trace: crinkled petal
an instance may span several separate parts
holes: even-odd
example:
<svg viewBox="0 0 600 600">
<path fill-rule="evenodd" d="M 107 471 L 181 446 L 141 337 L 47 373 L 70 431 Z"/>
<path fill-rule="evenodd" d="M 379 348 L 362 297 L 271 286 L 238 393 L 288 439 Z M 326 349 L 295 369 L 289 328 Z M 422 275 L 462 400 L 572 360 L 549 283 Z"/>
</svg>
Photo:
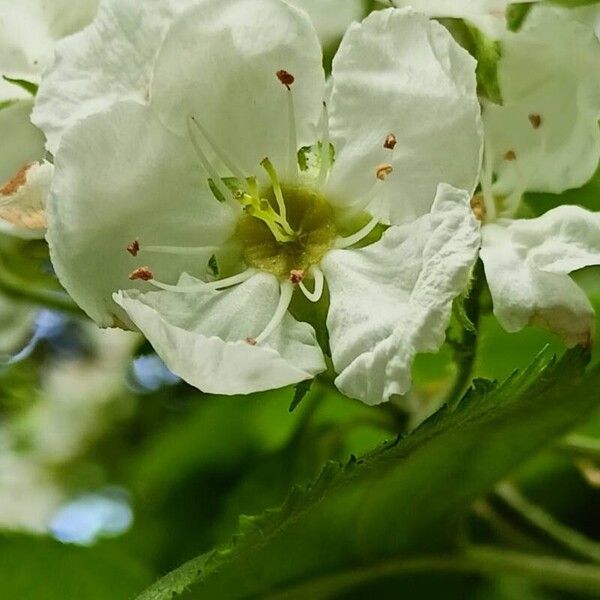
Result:
<svg viewBox="0 0 600 600">
<path fill-rule="evenodd" d="M 480 245 L 480 226 L 471 213 L 468 193 L 441 184 L 430 215 L 426 215 L 409 225 L 391 227 L 379 242 L 360 250 L 334 250 L 327 255 L 321 264 L 330 290 L 331 303 L 327 321 L 334 365 L 339 375 L 335 383 L 343 393 L 372 405 L 387 401 L 394 394 L 405 394 L 410 387 L 412 362 L 418 352 L 435 352 L 442 345 L 450 316 L 453 299 L 465 289 Z"/>
<path fill-rule="evenodd" d="M 409 10 L 388 9 L 374 13 L 361 24 L 352 24 L 346 35 L 333 63 L 333 92 L 331 100 L 331 138 L 336 148 L 336 158 L 329 184 L 329 194 L 336 203 L 347 205 L 368 199 L 376 183 L 376 212 L 385 221 L 397 225 L 429 212 L 439 182 L 470 191 L 474 191 L 480 166 L 482 139 L 479 105 L 476 92 L 475 61 L 458 45 L 441 25 Z M 376 174 L 378 167 L 388 164 L 394 168 L 383 182 L 377 182 Z M 389 133 L 395 135 L 396 143 L 394 150 L 383 147 Z"/>
<path fill-rule="evenodd" d="M 309 14 L 321 41 L 323 45 L 327 48 L 339 41 L 342 37 L 350 23 L 361 20 L 365 13 L 365 9 L 363 0 L 288 0 L 290 4 L 303 9 Z"/>
<path fill-rule="evenodd" d="M 151 109 L 132 102 L 124 102 L 83 121 L 67 133 L 55 160 L 55 173 L 48 208 L 48 240 L 55 269 L 63 285 L 84 310 L 101 325 L 112 326 L 116 307 L 111 298 L 114 291 L 136 287 L 127 277 L 136 267 L 149 266 L 158 280 L 174 283 L 183 271 L 202 277 L 206 274 L 207 262 L 231 235 L 236 222 L 234 212 L 215 199 L 197 162 L 189 141 L 173 136 L 156 118 Z M 196 254 L 163 254 L 144 250 L 146 246 L 196 247 Z M 138 256 L 132 256 L 126 248 L 137 240 L 140 246 Z"/>
<path fill-rule="evenodd" d="M 91 21 L 97 9 L 98 0 L 0 0 L 0 74 L 37 81 L 40 75 L 52 62 L 54 55 L 54 47 L 56 40 L 80 30 Z"/>
<path fill-rule="evenodd" d="M 245 338 L 255 338 L 264 330 L 276 309 L 279 298 L 279 283 L 273 275 L 258 273 L 240 285 L 223 291 L 205 290 L 190 292 L 151 292 L 127 291 L 116 294 L 115 299 L 127 312 L 132 321 L 138 326 L 170 369 L 189 383 L 208 393 L 227 394 L 244 394 L 286 386 L 311 378 L 326 368 L 311 325 L 295 321 L 288 313 L 278 328 L 260 345 L 250 345 Z M 184 275 L 179 282 L 183 287 L 198 281 Z"/>
<path fill-rule="evenodd" d="M 493 190 L 498 195 L 521 194 L 524 190 L 560 193 L 567 189 L 583 185 L 595 172 L 600 155 L 600 45 L 591 27 L 582 24 L 550 9 L 535 7 L 519 33 L 507 33 L 503 41 L 502 54 L 498 72 L 504 106 L 489 104 L 485 107 L 486 146 L 492 153 L 497 180 Z"/>
<path fill-rule="evenodd" d="M 42 133 L 30 123 L 30 114 L 33 104 L 31 99 L 16 101 L 0 111 L 0 229 L 5 232 L 27 238 L 43 236 L 44 224 L 43 212 L 48 192 L 52 167 L 46 163 L 40 164 L 44 154 L 44 139 Z"/>
<path fill-rule="evenodd" d="M 518 221 L 501 224 L 491 224 L 483 226 L 481 255 L 494 306 L 494 313 L 501 325 L 509 332 L 515 332 L 530 324 L 539 324 L 557 333 L 569 346 L 578 344 L 589 345 L 593 335 L 594 325 L 594 312 L 585 294 L 564 271 L 542 270 L 536 266 L 536 259 L 549 268 L 559 266 L 561 262 L 550 245 L 546 245 L 539 235 L 548 230 L 545 226 L 549 220 L 540 224 L 540 219 L 535 219 L 536 223 Z M 582 266 L 581 255 L 570 264 L 574 267 L 576 263 Z M 559 235 L 557 246 L 565 246 Z M 561 267 L 567 267 L 566 261 Z"/>
<path fill-rule="evenodd" d="M 156 61 L 151 93 L 153 106 L 171 129 L 182 135 L 188 135 L 188 120 L 192 116 L 206 128 L 227 156 L 248 175 L 258 172 L 261 160 L 267 156 L 281 173 L 286 166 L 289 155 L 288 91 L 275 74 L 284 69 L 296 79 L 291 86 L 294 103 L 298 148 L 315 142 L 315 128 L 321 114 L 324 91 L 324 78 L 320 45 L 315 31 L 306 13 L 277 0 L 205 0 L 181 15 L 170 29 Z"/>
<path fill-rule="evenodd" d="M 155 58 L 164 36 L 174 17 L 187 7 L 197 2 L 192 0 L 106 0 L 100 6 L 96 17 L 89 27 L 58 43 L 56 47 L 56 61 L 44 78 L 38 92 L 33 120 L 45 133 L 47 138 L 47 147 L 52 153 L 56 152 L 62 135 L 67 129 L 88 116 L 105 109 L 117 102 L 129 99 L 143 103 L 148 101 L 150 81 Z"/>
</svg>

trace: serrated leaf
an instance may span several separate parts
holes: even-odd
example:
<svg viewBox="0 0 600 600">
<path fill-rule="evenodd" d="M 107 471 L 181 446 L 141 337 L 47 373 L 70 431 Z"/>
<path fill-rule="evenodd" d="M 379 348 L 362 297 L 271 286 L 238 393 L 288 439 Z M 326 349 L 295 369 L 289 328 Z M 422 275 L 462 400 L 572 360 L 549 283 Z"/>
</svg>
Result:
<svg viewBox="0 0 600 600">
<path fill-rule="evenodd" d="M 552 360 L 545 366 L 541 355 L 523 374 L 515 374 L 500 385 L 481 379 L 456 406 L 443 408 L 411 434 L 347 464 L 329 463 L 311 487 L 293 489 L 283 506 L 252 519 L 252 528 L 247 522 L 233 543 L 194 560 L 169 575 L 140 596 L 139 600 L 162 600 L 190 587 L 194 598 L 236 598 L 261 597 L 276 591 L 284 596 L 288 587 L 359 565 L 368 566 L 390 558 L 453 549 L 456 544 L 459 519 L 465 514 L 473 500 L 490 489 L 519 465 L 571 428 L 599 403 L 600 366 L 583 375 L 589 354 L 577 348 L 566 353 L 560 361 Z M 310 598 L 322 598 L 317 588 Z"/>
</svg>

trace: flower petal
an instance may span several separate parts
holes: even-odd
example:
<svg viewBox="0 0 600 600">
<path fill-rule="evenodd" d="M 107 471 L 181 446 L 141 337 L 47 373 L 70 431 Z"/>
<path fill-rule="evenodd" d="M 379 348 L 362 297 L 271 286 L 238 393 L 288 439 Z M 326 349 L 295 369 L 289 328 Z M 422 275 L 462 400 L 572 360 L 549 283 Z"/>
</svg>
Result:
<svg viewBox="0 0 600 600">
<path fill-rule="evenodd" d="M 377 214 L 392 224 L 402 223 L 429 212 L 438 184 L 444 182 L 470 192 L 474 190 L 481 161 L 482 133 L 476 89 L 475 62 L 453 39 L 441 25 L 409 10 L 388 9 L 374 13 L 360 25 L 354 23 L 348 30 L 333 64 L 333 90 L 331 102 L 331 138 L 337 152 L 329 187 L 333 200 L 342 204 L 351 204 L 367 198 L 375 185 L 378 166 L 389 164 L 394 170 L 379 187 Z M 383 147 L 389 134 L 395 136 L 395 148 Z"/>
<path fill-rule="evenodd" d="M 261 272 L 239 285 L 224 291 L 202 290 L 193 293 L 183 292 L 150 292 L 128 291 L 115 294 L 115 301 L 125 309 L 134 323 L 138 326 L 170 369 L 189 383 L 208 393 L 227 394 L 244 394 L 286 386 L 311 378 L 326 368 L 312 326 L 295 321 L 288 313 L 278 329 L 259 345 L 250 345 L 245 338 L 256 338 L 268 323 L 276 309 L 279 298 L 279 283 L 274 276 Z M 183 285 L 190 285 L 195 279 L 184 275 L 179 282 Z"/>
<path fill-rule="evenodd" d="M 410 387 L 412 361 L 418 352 L 435 352 L 443 343 L 450 316 L 453 299 L 465 289 L 480 245 L 479 224 L 472 215 L 468 193 L 441 184 L 430 215 L 426 215 L 409 225 L 391 227 L 379 242 L 360 250 L 336 250 L 329 253 L 321 264 L 328 283 L 331 297 L 331 305 L 327 321 L 334 365 L 339 374 L 336 383 L 342 392 L 370 404 L 377 404 L 388 400 L 392 394 L 405 394 Z"/>
<path fill-rule="evenodd" d="M 582 267 L 588 259 L 590 264 L 598 264 L 598 256 L 582 259 L 593 252 L 593 248 L 566 249 L 573 220 L 561 227 L 558 223 L 563 211 L 555 208 L 558 213 L 550 218 L 548 213 L 543 217 L 526 221 L 508 221 L 503 224 L 490 224 L 483 227 L 481 256 L 494 305 L 494 313 L 502 326 L 509 332 L 516 332 L 531 323 L 542 325 L 560 335 L 568 345 L 590 344 L 594 327 L 594 312 L 585 294 L 566 274 L 571 267 Z M 568 250 L 563 260 L 556 252 L 561 250 Z M 555 240 L 544 241 L 544 235 L 555 235 Z M 587 237 L 585 227 L 581 231 Z"/>
<path fill-rule="evenodd" d="M 188 118 L 192 115 L 204 126 L 226 154 L 248 175 L 257 171 L 261 160 L 267 156 L 280 171 L 288 157 L 288 91 L 275 74 L 280 70 L 287 71 L 296 80 L 290 85 L 295 107 L 298 147 L 313 143 L 315 139 L 314 129 L 321 115 L 324 92 L 324 77 L 320 45 L 315 31 L 306 13 L 277 0 L 206 0 L 180 16 L 170 29 L 156 61 L 151 94 L 155 109 L 174 132 L 187 135 Z"/>
<path fill-rule="evenodd" d="M 151 109 L 132 102 L 124 102 L 83 121 L 66 134 L 55 161 L 56 170 L 48 207 L 48 240 L 55 269 L 65 288 L 88 314 L 101 325 L 112 326 L 116 307 L 111 298 L 114 291 L 136 287 L 127 277 L 137 267 L 148 265 L 159 280 L 175 282 L 183 270 L 202 277 L 206 274 L 208 260 L 231 235 L 235 224 L 233 211 L 214 198 L 195 158 L 189 141 L 175 137 L 159 123 Z M 198 253 L 184 255 L 154 253 L 143 249 L 147 246 L 196 247 Z M 126 249 L 137 239 L 141 251 L 134 258 Z"/>
<path fill-rule="evenodd" d="M 46 133 L 47 147 L 52 153 L 56 152 L 62 135 L 67 129 L 86 117 L 107 108 L 116 102 L 129 99 L 143 103 L 148 100 L 150 79 L 155 58 L 164 36 L 174 17 L 195 1 L 188 0 L 104 0 L 93 23 L 84 30 L 58 43 L 56 47 L 56 61 L 44 78 L 38 92 L 32 120 Z"/>
<path fill-rule="evenodd" d="M 504 106 L 490 104 L 485 107 L 486 146 L 493 154 L 494 169 L 498 178 L 493 191 L 498 195 L 520 194 L 524 191 L 534 191 L 560 193 L 567 189 L 583 185 L 595 172 L 600 156 L 600 130 L 598 126 L 600 115 L 600 44 L 591 27 L 584 25 L 550 9 L 536 7 L 527 19 L 521 31 L 514 33 L 506 32 L 498 72 Z"/>
<path fill-rule="evenodd" d="M 18 0 L 0 0 L 0 74 L 37 81 L 40 75 L 52 62 L 54 55 L 54 45 L 56 40 L 80 30 L 91 21 L 97 9 L 98 0 L 50 0 Z"/>
</svg>

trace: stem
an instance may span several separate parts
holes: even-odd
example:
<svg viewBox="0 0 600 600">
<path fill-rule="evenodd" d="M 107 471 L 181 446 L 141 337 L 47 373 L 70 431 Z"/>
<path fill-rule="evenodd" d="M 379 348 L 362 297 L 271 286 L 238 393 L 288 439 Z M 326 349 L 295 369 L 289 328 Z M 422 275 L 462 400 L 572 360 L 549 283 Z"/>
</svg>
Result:
<svg viewBox="0 0 600 600">
<path fill-rule="evenodd" d="M 31 287 L 9 273 L 0 262 L 0 292 L 5 295 L 16 300 L 21 300 L 36 305 L 75 315 L 81 317 L 86 315 L 69 296 L 65 293 L 57 291 Z"/>
<path fill-rule="evenodd" d="M 455 556 L 406 557 L 387 560 L 371 566 L 342 571 L 322 576 L 307 582 L 280 589 L 265 597 L 269 600 L 291 600 L 305 598 L 325 597 L 380 578 L 399 575 L 438 572 L 474 574 L 491 576 L 506 575 L 514 575 L 528 578 L 532 581 L 566 591 L 589 594 L 597 598 L 600 593 L 600 569 L 594 565 L 581 564 L 552 557 L 502 550 L 485 546 L 474 546 Z"/>
<path fill-rule="evenodd" d="M 591 459 L 596 461 L 600 461 L 600 440 L 595 438 L 577 434 L 573 434 L 568 436 L 558 443 L 557 448 L 558 449 L 565 452 L 576 455 L 579 457 Z"/>
<path fill-rule="evenodd" d="M 479 259 L 474 268 L 472 285 L 468 296 L 464 302 L 465 315 L 473 327 L 461 326 L 461 339 L 451 342 L 454 349 L 454 355 L 457 366 L 457 375 L 454 383 L 446 396 L 445 403 L 454 404 L 461 399 L 470 381 L 477 353 L 478 330 L 480 322 L 481 312 L 480 302 L 482 293 L 485 287 L 485 277 L 482 263 Z"/>
<path fill-rule="evenodd" d="M 600 564 L 600 545 L 568 527 L 560 523 L 538 506 L 530 502 L 512 485 L 506 483 L 499 486 L 496 491 L 497 495 L 513 510 L 517 513 L 530 525 L 577 556 Z"/>
</svg>

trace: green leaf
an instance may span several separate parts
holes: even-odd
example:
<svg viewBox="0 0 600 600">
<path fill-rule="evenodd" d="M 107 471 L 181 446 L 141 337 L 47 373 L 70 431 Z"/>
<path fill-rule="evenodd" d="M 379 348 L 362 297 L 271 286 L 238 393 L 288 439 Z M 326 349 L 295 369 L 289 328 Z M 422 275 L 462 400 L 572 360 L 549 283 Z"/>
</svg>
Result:
<svg viewBox="0 0 600 600">
<path fill-rule="evenodd" d="M 36 96 L 38 89 L 38 85 L 28 81 L 27 80 L 11 78 L 3 75 L 2 78 L 7 82 L 15 85 L 21 88 L 33 96 Z"/>
<path fill-rule="evenodd" d="M 118 542 L 108 542 L 93 548 L 85 548 L 61 544 L 47 538 L 21 535 L 6 535 L 0 537 L 0 595 L 8 600 L 69 600 L 79 598 L 90 600 L 128 600 L 151 580 L 151 574 L 135 560 L 123 553 L 123 549 Z"/>
<path fill-rule="evenodd" d="M 502 98 L 498 78 L 498 63 L 501 57 L 501 46 L 499 42 L 491 39 L 473 25 L 464 20 L 451 18 L 440 19 L 459 44 L 463 46 L 477 61 L 476 73 L 478 88 L 478 93 L 496 104 L 502 104 Z"/>
<path fill-rule="evenodd" d="M 597 388 L 600 383 L 600 366 L 583 373 L 590 354 L 581 349 L 575 349 L 544 366 L 542 355 L 521 375 L 516 374 L 501 384 L 478 379 L 460 403 L 442 409 L 411 434 L 357 460 L 352 458 L 347 464 L 329 463 L 311 487 L 293 489 L 283 506 L 255 518 L 246 517 L 241 520 L 239 533 L 231 544 L 195 559 L 158 582 L 141 596 L 139 600 L 162 600 L 191 587 L 194 598 L 233 598 L 262 597 L 275 591 L 284 597 L 287 588 L 325 577 L 330 579 L 356 565 L 368 569 L 388 560 L 437 552 L 446 553 L 456 547 L 461 515 L 466 514 L 473 500 L 487 491 L 525 461 L 577 424 L 598 402 Z M 311 598 L 324 597 L 313 587 Z"/>
<path fill-rule="evenodd" d="M 535 3 L 533 2 L 527 3 L 511 4 L 507 6 L 505 16 L 508 30 L 514 32 L 518 32 L 521 28 L 530 11 L 533 7 Z"/>
</svg>

